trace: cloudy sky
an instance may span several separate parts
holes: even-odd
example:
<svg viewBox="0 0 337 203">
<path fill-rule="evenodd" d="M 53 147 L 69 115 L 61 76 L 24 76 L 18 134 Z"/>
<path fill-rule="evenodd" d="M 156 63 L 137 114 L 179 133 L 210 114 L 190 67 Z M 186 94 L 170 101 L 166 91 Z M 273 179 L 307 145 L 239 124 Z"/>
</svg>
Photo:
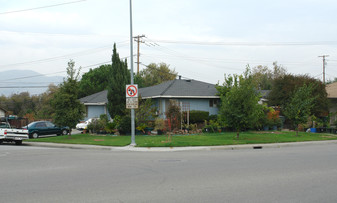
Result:
<svg viewBox="0 0 337 203">
<path fill-rule="evenodd" d="M 322 58 L 317 56 L 327 55 L 326 78 L 331 79 L 337 77 L 335 69 L 337 65 L 337 0 L 284 0 L 280 1 L 260 0 L 169 0 L 133 0 L 133 35 L 145 35 L 140 46 L 140 60 L 142 64 L 159 63 L 163 62 L 168 64 L 184 77 L 212 83 L 223 82 L 224 74 L 241 74 L 248 63 L 252 67 L 259 65 L 271 66 L 275 60 L 293 74 L 307 74 L 322 80 Z M 64 76 L 68 60 L 74 59 L 76 67 L 82 67 L 82 74 L 111 60 L 113 42 L 117 44 L 117 49 L 121 58 L 126 57 L 130 62 L 130 53 L 129 0 L 51 0 L 47 1 L 39 0 L 0 0 L 0 71 L 27 69 L 51 76 L 59 75 Z M 134 43 L 134 55 L 138 49 Z M 141 70 L 146 66 L 140 65 Z"/>
</svg>

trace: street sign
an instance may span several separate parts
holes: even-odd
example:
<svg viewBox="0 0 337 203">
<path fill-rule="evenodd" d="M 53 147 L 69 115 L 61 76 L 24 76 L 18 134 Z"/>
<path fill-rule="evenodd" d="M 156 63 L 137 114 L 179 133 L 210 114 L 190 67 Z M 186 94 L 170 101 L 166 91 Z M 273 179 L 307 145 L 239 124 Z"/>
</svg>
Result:
<svg viewBox="0 0 337 203">
<path fill-rule="evenodd" d="M 138 97 L 127 97 L 126 100 L 126 108 L 129 109 L 137 109 L 138 107 Z"/>
<path fill-rule="evenodd" d="M 126 95 L 127 99 L 129 97 L 133 97 L 137 98 L 138 96 L 138 85 L 136 84 L 132 85 L 126 85 Z"/>
</svg>

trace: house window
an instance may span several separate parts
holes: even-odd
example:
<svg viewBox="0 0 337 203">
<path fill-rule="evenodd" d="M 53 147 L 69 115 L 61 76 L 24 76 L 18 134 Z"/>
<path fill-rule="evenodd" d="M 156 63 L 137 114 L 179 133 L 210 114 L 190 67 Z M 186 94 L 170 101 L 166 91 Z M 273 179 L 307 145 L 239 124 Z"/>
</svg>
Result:
<svg viewBox="0 0 337 203">
<path fill-rule="evenodd" d="M 217 107 L 218 103 L 218 100 L 216 99 L 210 99 L 209 102 L 209 106 L 212 107 Z"/>
</svg>

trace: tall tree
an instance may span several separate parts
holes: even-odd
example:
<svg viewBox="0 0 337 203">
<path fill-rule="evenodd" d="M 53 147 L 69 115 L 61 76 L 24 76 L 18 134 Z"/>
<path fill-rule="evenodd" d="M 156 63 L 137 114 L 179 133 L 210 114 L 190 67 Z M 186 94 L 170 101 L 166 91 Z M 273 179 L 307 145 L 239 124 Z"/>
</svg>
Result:
<svg viewBox="0 0 337 203">
<path fill-rule="evenodd" d="M 273 62 L 273 69 L 269 69 L 268 66 L 263 66 L 261 65 L 254 67 L 252 71 L 253 83 L 256 89 L 268 90 L 272 90 L 273 80 L 282 76 L 286 74 L 286 69 L 282 67 L 283 66 L 277 64 L 277 62 Z"/>
<path fill-rule="evenodd" d="M 94 69 L 90 69 L 89 72 L 85 73 L 82 77 L 79 83 L 79 98 L 81 98 L 107 89 L 109 82 L 109 72 L 110 72 L 112 68 L 110 64 L 106 64 Z"/>
<path fill-rule="evenodd" d="M 304 84 L 304 85 L 298 88 L 292 93 L 291 97 L 285 106 L 284 111 L 285 116 L 291 121 L 294 126 L 296 130 L 296 134 L 298 137 L 298 125 L 307 122 L 308 117 L 311 115 L 311 110 L 314 105 L 314 103 L 315 97 L 312 97 L 313 86 L 312 84 L 308 85 Z"/>
<path fill-rule="evenodd" d="M 272 90 L 268 96 L 268 100 L 269 100 L 268 104 L 272 106 L 279 106 L 284 107 L 289 101 L 292 95 L 296 88 L 306 85 L 312 84 L 312 97 L 315 97 L 314 104 L 312 112 L 316 117 L 320 117 L 327 116 L 329 108 L 329 102 L 327 97 L 327 93 L 324 84 L 320 81 L 307 75 L 297 75 L 287 74 L 277 78 L 274 81 Z"/>
<path fill-rule="evenodd" d="M 113 118 L 117 115 L 123 116 L 126 108 L 125 93 L 125 89 L 126 85 L 130 83 L 130 72 L 127 68 L 127 64 L 126 60 L 124 61 L 121 60 L 118 53 L 117 52 L 116 45 L 115 43 L 113 49 L 112 62 L 112 66 L 108 88 L 108 110 L 111 117 Z"/>
<path fill-rule="evenodd" d="M 71 134 L 71 129 L 75 127 L 79 120 L 83 118 L 85 110 L 84 106 L 78 99 L 78 86 L 79 72 L 74 68 L 75 64 L 71 59 L 68 63 L 67 72 L 67 77 L 60 86 L 59 90 L 55 93 L 51 102 L 52 107 L 55 109 L 54 120 L 55 123 L 61 126 L 70 126 L 70 136 Z"/>
<path fill-rule="evenodd" d="M 263 112 L 262 105 L 258 104 L 259 96 L 254 87 L 252 82 L 252 78 L 248 70 L 242 75 L 236 75 L 225 77 L 225 81 L 223 86 L 217 86 L 216 88 L 220 93 L 221 103 L 219 111 L 219 117 L 220 121 L 226 125 L 235 129 L 237 133 L 237 138 L 239 138 L 239 134 L 242 129 L 253 127 L 257 122 L 260 117 L 263 116 Z"/>
<path fill-rule="evenodd" d="M 152 63 L 148 65 L 147 68 L 141 71 L 140 74 L 143 80 L 143 83 L 144 87 L 147 87 L 159 84 L 166 81 L 173 80 L 176 78 L 178 73 L 173 70 L 170 69 L 168 65 L 164 63 L 156 64 L 154 63 Z"/>
</svg>

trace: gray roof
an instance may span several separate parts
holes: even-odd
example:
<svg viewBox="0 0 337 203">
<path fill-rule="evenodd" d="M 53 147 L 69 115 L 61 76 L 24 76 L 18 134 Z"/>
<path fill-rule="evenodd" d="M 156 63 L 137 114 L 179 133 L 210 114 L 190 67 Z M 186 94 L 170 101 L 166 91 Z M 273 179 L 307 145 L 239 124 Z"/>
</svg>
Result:
<svg viewBox="0 0 337 203">
<path fill-rule="evenodd" d="M 213 84 L 203 82 L 194 80 L 188 80 L 177 79 L 165 82 L 158 85 L 153 86 L 139 89 L 139 93 L 142 98 L 220 98 L 217 95 L 218 92 Z"/>
<path fill-rule="evenodd" d="M 139 94 L 143 99 L 150 98 L 220 98 L 217 95 L 218 92 L 213 84 L 203 82 L 194 80 L 187 80 L 178 79 L 169 81 L 153 86 L 139 89 Z M 99 92 L 80 99 L 81 102 L 87 105 L 103 105 L 108 103 L 107 95 L 108 91 L 104 89 L 104 91 Z"/>
<path fill-rule="evenodd" d="M 80 99 L 80 103 L 81 102 L 85 104 L 90 104 L 97 105 L 101 104 L 102 105 L 108 103 L 107 95 L 108 91 L 106 90 L 99 92 L 85 97 Z"/>
</svg>

